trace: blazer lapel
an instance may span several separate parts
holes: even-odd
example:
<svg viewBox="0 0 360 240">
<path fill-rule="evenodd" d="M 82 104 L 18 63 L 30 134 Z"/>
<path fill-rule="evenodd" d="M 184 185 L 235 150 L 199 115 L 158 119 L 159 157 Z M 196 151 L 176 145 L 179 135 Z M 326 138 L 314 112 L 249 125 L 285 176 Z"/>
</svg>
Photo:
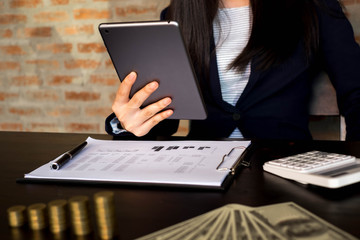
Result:
<svg viewBox="0 0 360 240">
<path fill-rule="evenodd" d="M 285 88 L 294 81 L 297 76 L 305 72 L 308 68 L 309 64 L 304 56 L 302 46 L 299 42 L 299 46 L 295 50 L 292 56 L 282 63 L 269 69 L 264 71 L 260 71 L 256 69 L 256 65 L 254 64 L 251 65 L 251 72 L 249 81 L 238 101 L 236 107 L 241 110 L 245 110 L 252 107 L 255 104 L 270 96 L 275 94 Z M 254 88 L 256 88 L 256 92 L 254 92 Z"/>
<path fill-rule="evenodd" d="M 239 107 L 243 101 L 243 99 L 247 99 L 246 98 L 251 91 L 254 87 L 260 78 L 261 74 L 261 72 L 256 70 L 253 63 L 252 65 L 250 62 L 251 66 L 250 65 L 251 70 L 248 82 L 246 85 L 244 90 L 239 99 L 237 102 L 236 106 Z"/>
</svg>

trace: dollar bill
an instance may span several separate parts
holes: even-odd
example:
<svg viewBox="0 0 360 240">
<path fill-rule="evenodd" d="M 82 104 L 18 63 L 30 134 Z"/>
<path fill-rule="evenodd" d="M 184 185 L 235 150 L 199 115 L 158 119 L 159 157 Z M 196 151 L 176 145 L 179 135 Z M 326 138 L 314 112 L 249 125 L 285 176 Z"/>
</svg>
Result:
<svg viewBox="0 0 360 240">
<path fill-rule="evenodd" d="M 318 217 L 296 204 L 291 202 L 287 203 L 279 204 L 255 208 L 249 211 L 249 214 L 268 230 L 273 233 L 278 233 L 286 239 L 291 239 L 295 240 L 299 239 L 306 240 L 314 240 L 312 239 L 320 240 L 325 239 L 340 240 L 352 240 L 356 238 Z"/>
<path fill-rule="evenodd" d="M 211 223 L 215 221 L 218 217 L 218 215 L 222 213 L 221 209 L 216 209 L 211 211 L 190 219 L 179 223 L 169 227 L 155 232 L 145 236 L 138 238 L 138 240 L 165 240 L 169 239 L 173 240 L 180 239 L 182 240 L 187 237 L 193 235 L 196 230 L 200 230 Z"/>
<path fill-rule="evenodd" d="M 236 240 L 289 240 L 287 239 L 296 240 L 300 239 L 305 240 L 321 240 L 325 239 L 340 240 L 352 240 L 356 238 L 318 217 L 296 204 L 291 202 L 283 203 L 253 208 L 238 204 L 229 204 L 185 221 L 140 238 L 138 240 Z"/>
</svg>

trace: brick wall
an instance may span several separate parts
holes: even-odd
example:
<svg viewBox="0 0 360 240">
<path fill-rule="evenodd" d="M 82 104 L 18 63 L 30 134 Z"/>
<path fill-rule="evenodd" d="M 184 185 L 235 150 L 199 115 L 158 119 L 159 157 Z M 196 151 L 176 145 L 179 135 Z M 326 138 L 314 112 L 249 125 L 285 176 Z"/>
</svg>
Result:
<svg viewBox="0 0 360 240">
<path fill-rule="evenodd" d="M 2 0 L 0 6 L 0 130 L 74 132 L 103 132 L 104 119 L 111 111 L 110 107 L 119 82 L 97 29 L 99 23 L 110 21 L 121 21 L 158 19 L 160 11 L 168 4 L 168 0 Z"/>
<path fill-rule="evenodd" d="M 111 111 L 110 107 L 119 82 L 102 42 L 96 26 L 102 22 L 115 21 L 150 20 L 157 19 L 161 10 L 168 4 L 169 0 L 1 0 L 0 6 L 0 130 L 9 131 L 85 132 L 91 133 L 103 133 L 103 123 L 105 118 Z M 356 31 L 357 40 L 360 40 L 360 0 L 346 0 L 345 3 L 349 11 L 349 19 L 357 26 Z"/>
</svg>

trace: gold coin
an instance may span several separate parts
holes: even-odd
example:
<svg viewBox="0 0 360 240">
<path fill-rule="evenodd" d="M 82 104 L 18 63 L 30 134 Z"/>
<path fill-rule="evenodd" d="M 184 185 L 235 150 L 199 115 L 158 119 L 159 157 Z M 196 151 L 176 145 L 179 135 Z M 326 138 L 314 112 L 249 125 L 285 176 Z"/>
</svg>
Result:
<svg viewBox="0 0 360 240">
<path fill-rule="evenodd" d="M 114 237 L 115 233 L 115 218 L 114 197 L 114 193 L 109 191 L 102 191 L 104 192 L 99 192 L 94 195 L 95 209 L 97 226 L 99 234 L 100 239 L 111 239 Z"/>
<path fill-rule="evenodd" d="M 46 219 L 46 205 L 42 203 L 36 203 L 38 204 L 33 204 L 29 206 L 28 206 L 27 210 L 29 223 L 31 229 L 34 230 L 40 230 L 46 228 L 47 224 Z"/>
<path fill-rule="evenodd" d="M 22 205 L 15 205 L 17 206 L 13 206 L 7 209 L 9 226 L 14 227 L 19 227 L 23 226 L 26 220 L 26 215 L 25 213 L 26 207 Z"/>
<path fill-rule="evenodd" d="M 69 199 L 69 204 L 71 223 L 73 230 L 75 235 L 79 235 L 80 236 L 89 234 L 91 231 L 89 204 L 89 198 L 86 196 L 76 196 Z"/>
<path fill-rule="evenodd" d="M 67 226 L 67 201 L 65 200 L 59 199 L 61 200 L 55 200 L 48 203 L 49 223 L 50 227 L 50 231 L 53 233 L 59 233 L 66 230 Z"/>
</svg>

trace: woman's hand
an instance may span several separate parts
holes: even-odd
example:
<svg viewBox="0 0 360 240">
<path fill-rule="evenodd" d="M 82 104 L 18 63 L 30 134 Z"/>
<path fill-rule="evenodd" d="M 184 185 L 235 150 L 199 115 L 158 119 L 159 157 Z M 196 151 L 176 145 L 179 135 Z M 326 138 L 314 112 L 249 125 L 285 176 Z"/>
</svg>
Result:
<svg viewBox="0 0 360 240">
<path fill-rule="evenodd" d="M 114 101 L 112 107 L 113 112 L 115 113 L 123 128 L 137 136 L 144 136 L 156 125 L 161 121 L 167 118 L 173 114 L 173 110 L 170 109 L 165 111 L 159 112 L 171 103 L 171 98 L 167 97 L 149 105 L 142 109 L 139 108 L 149 96 L 158 88 L 159 84 L 155 81 L 148 84 L 134 94 L 131 100 L 129 97 L 131 88 L 136 80 L 137 76 L 135 72 L 131 72 L 122 82 L 119 87 Z"/>
</svg>

